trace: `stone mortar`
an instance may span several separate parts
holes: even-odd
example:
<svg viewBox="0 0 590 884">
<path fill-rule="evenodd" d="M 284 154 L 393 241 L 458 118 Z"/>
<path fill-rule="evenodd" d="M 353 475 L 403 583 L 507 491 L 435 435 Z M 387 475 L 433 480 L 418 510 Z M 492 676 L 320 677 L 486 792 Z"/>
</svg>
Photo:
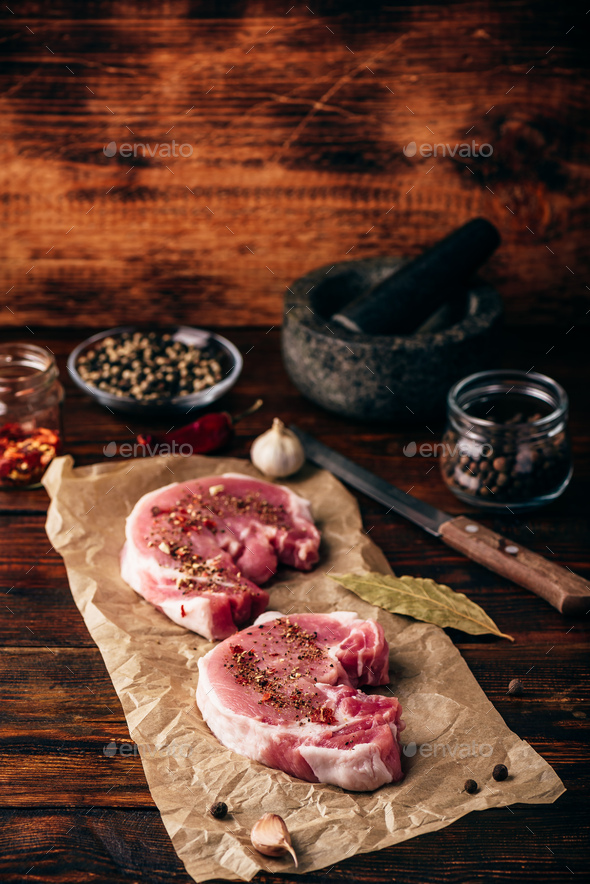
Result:
<svg viewBox="0 0 590 884">
<path fill-rule="evenodd" d="M 351 418 L 378 421 L 434 419 L 444 413 L 447 392 L 451 385 L 464 376 L 493 366 L 497 357 L 502 307 L 500 296 L 493 287 L 477 279 L 470 288 L 464 303 L 450 324 L 438 331 L 408 336 L 382 336 L 358 334 L 330 324 L 329 317 L 352 298 L 369 289 L 404 263 L 400 258 L 387 257 L 344 262 L 319 268 L 296 280 L 286 292 L 282 336 L 282 350 L 285 367 L 295 386 L 309 399 L 331 411 Z"/>
</svg>

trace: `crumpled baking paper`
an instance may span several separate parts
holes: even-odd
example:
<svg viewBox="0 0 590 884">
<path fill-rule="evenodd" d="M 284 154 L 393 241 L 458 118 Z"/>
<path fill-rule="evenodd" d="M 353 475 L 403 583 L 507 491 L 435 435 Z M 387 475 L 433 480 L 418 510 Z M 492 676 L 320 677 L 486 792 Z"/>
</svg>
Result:
<svg viewBox="0 0 590 884">
<path fill-rule="evenodd" d="M 405 780 L 370 793 L 350 793 L 329 785 L 307 783 L 233 753 L 218 742 L 201 718 L 194 696 L 198 677 L 197 661 L 213 644 L 171 622 L 138 595 L 119 576 L 119 556 L 124 539 L 124 520 L 142 494 L 172 482 L 231 471 L 261 477 L 249 461 L 214 457 L 158 457 L 105 463 L 74 469 L 71 456 L 54 459 L 43 480 L 51 499 L 46 528 L 52 545 L 63 556 L 73 597 L 102 655 L 124 709 L 131 736 L 138 746 L 149 787 L 175 849 L 194 880 L 250 880 L 262 869 L 275 873 L 295 870 L 289 857 L 269 858 L 255 852 L 248 837 L 253 823 L 266 811 L 283 816 L 299 858 L 299 874 L 332 865 L 354 854 L 377 850 L 444 827 L 471 811 L 519 803 L 552 803 L 565 789 L 553 769 L 508 727 L 482 691 L 456 647 L 441 628 L 388 613 L 365 602 L 331 580 L 329 575 L 368 570 L 392 573 L 384 556 L 363 530 L 356 500 L 330 473 L 307 466 L 285 485 L 311 501 L 314 517 L 322 533 L 321 562 L 311 574 L 282 569 L 270 583 L 270 608 L 285 612 L 351 610 L 382 623 L 390 648 L 391 692 L 400 697 L 404 712 Z M 206 809 L 221 799 L 231 808 L 227 819 L 216 821 Z M 490 775 L 495 763 L 507 764 L 509 779 L 497 784 Z M 481 786 L 477 794 L 467 795 L 462 786 L 471 777 Z"/>
</svg>

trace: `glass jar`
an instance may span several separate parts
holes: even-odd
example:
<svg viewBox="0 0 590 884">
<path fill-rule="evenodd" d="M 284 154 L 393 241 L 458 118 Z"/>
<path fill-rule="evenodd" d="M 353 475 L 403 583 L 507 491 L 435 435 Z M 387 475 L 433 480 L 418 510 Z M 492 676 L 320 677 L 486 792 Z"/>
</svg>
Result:
<svg viewBox="0 0 590 884">
<path fill-rule="evenodd" d="M 444 481 L 457 497 L 465 503 L 490 509 L 509 509 L 513 511 L 534 508 L 558 497 L 568 485 L 572 474 L 571 452 L 567 430 L 568 398 L 564 389 L 552 379 L 539 373 L 510 370 L 493 370 L 470 375 L 455 384 L 449 392 L 447 403 L 447 425 L 443 439 L 441 465 Z"/>
<path fill-rule="evenodd" d="M 55 456 L 61 453 L 62 443 L 61 406 L 64 394 L 54 356 L 46 349 L 30 344 L 9 343 L 0 345 L 0 488 L 39 487 L 40 480 L 47 466 Z"/>
</svg>

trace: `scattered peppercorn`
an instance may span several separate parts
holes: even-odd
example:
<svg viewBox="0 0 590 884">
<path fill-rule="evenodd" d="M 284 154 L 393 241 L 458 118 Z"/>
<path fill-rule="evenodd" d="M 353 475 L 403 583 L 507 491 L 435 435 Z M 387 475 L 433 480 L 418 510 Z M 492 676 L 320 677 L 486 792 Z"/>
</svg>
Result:
<svg viewBox="0 0 590 884">
<path fill-rule="evenodd" d="M 126 396 L 141 401 L 167 399 L 190 395 L 212 386 L 221 380 L 224 373 L 216 352 L 209 346 L 202 349 L 175 339 L 171 334 L 129 332 L 114 336 L 110 336 L 98 341 L 78 357 L 76 367 L 83 381 L 87 384 L 118 397 Z"/>
<path fill-rule="evenodd" d="M 522 684 L 519 679 L 514 678 L 510 681 L 508 689 L 508 694 L 518 696 L 524 694 L 524 689 Z"/>
<path fill-rule="evenodd" d="M 494 767 L 492 774 L 493 777 L 497 782 L 505 780 L 508 776 L 508 770 L 505 764 L 499 764 Z"/>
<path fill-rule="evenodd" d="M 478 790 L 478 785 L 476 781 L 472 779 L 466 779 L 464 786 L 464 790 L 469 794 L 475 794 Z"/>
<path fill-rule="evenodd" d="M 228 805 L 224 802 L 217 802 L 210 807 L 210 812 L 213 817 L 217 819 L 223 819 L 227 815 L 228 811 Z"/>
</svg>

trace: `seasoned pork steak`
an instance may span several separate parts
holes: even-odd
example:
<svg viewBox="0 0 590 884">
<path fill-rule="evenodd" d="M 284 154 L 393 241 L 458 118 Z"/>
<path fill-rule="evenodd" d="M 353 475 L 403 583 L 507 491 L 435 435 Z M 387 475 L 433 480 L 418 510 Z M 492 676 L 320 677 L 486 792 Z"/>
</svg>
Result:
<svg viewBox="0 0 590 884">
<path fill-rule="evenodd" d="M 126 539 L 121 558 L 121 575 L 126 582 L 172 620 L 210 639 L 222 639 L 234 633 L 265 610 L 269 595 L 258 586 L 274 575 L 279 562 L 303 570 L 310 570 L 318 560 L 320 535 L 312 520 L 308 502 L 285 487 L 255 480 L 239 474 L 226 474 L 170 485 L 144 495 L 135 506 L 126 522 Z"/>
<path fill-rule="evenodd" d="M 352 611 L 329 614 L 291 614 L 287 616 L 267 611 L 254 624 L 222 642 L 199 660 L 199 678 L 196 699 L 204 719 L 221 743 L 240 754 L 307 781 L 329 783 L 349 790 L 367 791 L 402 778 L 398 733 L 404 728 L 398 699 L 358 691 L 359 685 L 382 685 L 388 683 L 388 647 L 381 626 L 371 620 L 360 620 Z"/>
</svg>

